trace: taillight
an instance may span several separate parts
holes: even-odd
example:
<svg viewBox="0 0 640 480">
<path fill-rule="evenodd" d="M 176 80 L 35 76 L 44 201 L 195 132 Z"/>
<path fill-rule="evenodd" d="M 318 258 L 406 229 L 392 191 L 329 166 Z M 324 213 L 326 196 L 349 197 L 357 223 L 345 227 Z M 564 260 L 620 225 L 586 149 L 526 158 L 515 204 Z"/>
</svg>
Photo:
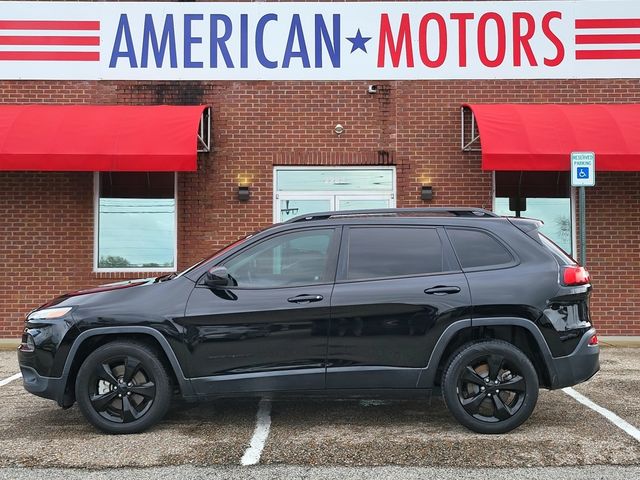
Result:
<svg viewBox="0 0 640 480">
<path fill-rule="evenodd" d="M 563 274 L 563 284 L 567 286 L 571 286 L 582 285 L 590 283 L 590 276 L 588 272 L 584 267 L 578 266 L 570 266 L 564 267 Z"/>
<path fill-rule="evenodd" d="M 589 340 L 588 345 L 591 346 L 597 346 L 598 344 L 598 338 L 596 334 L 594 334 Z"/>
</svg>

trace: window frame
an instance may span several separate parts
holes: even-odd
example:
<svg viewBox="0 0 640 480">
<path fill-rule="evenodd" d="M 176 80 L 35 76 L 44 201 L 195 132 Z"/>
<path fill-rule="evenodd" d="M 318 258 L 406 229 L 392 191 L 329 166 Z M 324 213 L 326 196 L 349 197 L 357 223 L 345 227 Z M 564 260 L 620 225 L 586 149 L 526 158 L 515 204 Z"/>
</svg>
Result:
<svg viewBox="0 0 640 480">
<path fill-rule="evenodd" d="M 344 227 L 340 249 L 340 256 L 338 262 L 338 267 L 335 284 L 339 284 L 390 280 L 408 278 L 427 277 L 452 274 L 461 273 L 459 263 L 452 249 L 453 248 L 443 229 L 440 225 L 423 225 L 413 224 L 409 225 L 371 224 L 362 224 L 360 225 L 350 225 Z M 406 229 L 428 229 L 435 230 L 439 238 L 442 249 L 443 263 L 443 271 L 439 272 L 427 272 L 404 275 L 394 275 L 382 277 L 374 277 L 354 279 L 348 279 L 349 251 L 350 229 L 360 229 L 361 228 L 383 228 Z"/>
<path fill-rule="evenodd" d="M 93 273 L 138 273 L 164 272 L 171 273 L 178 272 L 178 189 L 177 172 L 171 172 L 174 176 L 174 199 L 175 203 L 174 222 L 175 226 L 174 237 L 174 256 L 173 267 L 136 267 L 128 268 L 122 267 L 110 268 L 98 267 L 99 253 L 99 217 L 100 185 L 100 174 L 110 172 L 94 172 L 94 200 L 93 204 L 94 222 Z"/>
<path fill-rule="evenodd" d="M 276 290 L 292 288 L 299 288 L 312 287 L 324 285 L 331 285 L 335 283 L 340 245 L 341 246 L 342 228 L 338 226 L 331 226 L 325 225 L 305 228 L 296 228 L 276 233 L 257 240 L 246 245 L 238 251 L 222 259 L 217 263 L 208 269 L 219 266 L 225 266 L 226 263 L 260 244 L 278 237 L 296 233 L 313 231 L 318 230 L 330 230 L 333 232 L 329 247 L 328 263 L 332 263 L 332 268 L 328 272 L 328 277 L 327 281 L 316 283 L 308 284 L 273 286 L 257 287 L 252 287 L 236 285 L 232 286 L 220 286 L 219 289 L 226 290 L 244 290 L 248 291 L 261 290 Z M 203 283 L 206 276 L 206 271 L 198 281 L 198 287 L 210 288 Z"/>
</svg>

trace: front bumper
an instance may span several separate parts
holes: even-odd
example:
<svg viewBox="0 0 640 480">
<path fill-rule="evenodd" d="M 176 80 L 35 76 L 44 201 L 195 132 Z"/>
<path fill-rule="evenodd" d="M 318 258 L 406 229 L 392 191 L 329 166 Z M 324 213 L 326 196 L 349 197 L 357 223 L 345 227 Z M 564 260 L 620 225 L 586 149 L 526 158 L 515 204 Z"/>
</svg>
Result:
<svg viewBox="0 0 640 480">
<path fill-rule="evenodd" d="M 64 366 L 68 356 L 70 347 L 77 334 L 77 329 L 73 326 L 73 318 L 69 317 L 64 319 L 27 321 L 23 332 L 22 343 L 17 353 L 19 366 L 22 374 L 24 388 L 31 393 L 46 398 L 55 400 L 60 406 L 70 406 L 73 402 L 73 395 L 69 396 L 65 391 L 67 377 L 64 373 Z"/>
<path fill-rule="evenodd" d="M 26 390 L 31 393 L 41 397 L 54 400 L 62 407 L 70 406 L 69 399 L 65 399 L 65 391 L 66 383 L 65 378 L 60 378 L 46 377 L 39 375 L 35 369 L 21 364 L 20 368 L 23 380 L 23 385 Z M 71 404 L 74 402 L 71 399 Z"/>
<path fill-rule="evenodd" d="M 566 356 L 551 359 L 551 389 L 557 389 L 575 385 L 583 382 L 589 379 L 598 372 L 600 368 L 599 359 L 600 347 L 597 345 L 589 345 L 589 340 L 596 334 L 596 330 L 592 328 L 584 334 L 574 351 L 570 354 Z"/>
</svg>

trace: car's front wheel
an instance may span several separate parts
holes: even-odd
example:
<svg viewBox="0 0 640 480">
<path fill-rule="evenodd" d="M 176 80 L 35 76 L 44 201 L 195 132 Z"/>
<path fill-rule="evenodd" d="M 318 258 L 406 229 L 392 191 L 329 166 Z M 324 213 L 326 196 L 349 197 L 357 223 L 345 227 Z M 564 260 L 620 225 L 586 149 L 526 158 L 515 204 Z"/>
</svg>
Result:
<svg viewBox="0 0 640 480">
<path fill-rule="evenodd" d="M 76 380 L 75 393 L 80 409 L 89 422 L 104 432 L 121 434 L 141 432 L 155 424 L 164 416 L 170 404 L 171 394 L 170 380 L 162 363 L 155 352 L 143 343 L 117 341 L 102 346 L 89 355 L 80 367 Z"/>
<path fill-rule="evenodd" d="M 537 374 L 531 362 L 525 354 L 512 344 L 498 340 L 490 340 L 465 345 L 452 355 L 444 371 L 442 383 L 442 389 L 445 402 L 450 411 L 459 422 L 471 430 L 481 433 L 505 433 L 516 428 L 529 418 L 537 402 L 539 386 Z"/>
</svg>

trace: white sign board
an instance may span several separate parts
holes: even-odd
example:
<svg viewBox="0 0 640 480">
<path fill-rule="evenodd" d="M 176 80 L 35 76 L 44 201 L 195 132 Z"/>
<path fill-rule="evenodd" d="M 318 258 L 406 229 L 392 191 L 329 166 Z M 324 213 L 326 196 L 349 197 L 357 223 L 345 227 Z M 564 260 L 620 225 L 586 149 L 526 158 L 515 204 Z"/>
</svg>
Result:
<svg viewBox="0 0 640 480">
<path fill-rule="evenodd" d="M 575 187 L 582 186 L 595 186 L 595 154 L 592 152 L 571 152 L 571 185 Z"/>
<path fill-rule="evenodd" d="M 337 2 L 210 2 L 0 2 L 0 79 L 137 80 L 319 80 L 631 78 L 640 78 L 640 2 L 636 0 L 566 1 Z"/>
</svg>

